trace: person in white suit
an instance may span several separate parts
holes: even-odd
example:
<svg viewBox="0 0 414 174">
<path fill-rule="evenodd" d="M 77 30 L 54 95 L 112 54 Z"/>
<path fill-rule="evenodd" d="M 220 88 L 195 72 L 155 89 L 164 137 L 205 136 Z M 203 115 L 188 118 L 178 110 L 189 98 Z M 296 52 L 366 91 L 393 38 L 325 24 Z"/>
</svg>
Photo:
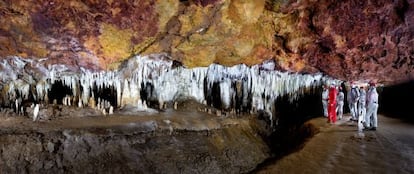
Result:
<svg viewBox="0 0 414 174">
<path fill-rule="evenodd" d="M 363 86 L 361 86 L 359 90 L 360 96 L 359 95 L 358 106 L 358 131 L 362 132 L 361 131 L 365 128 L 364 127 L 363 125 L 365 121 L 366 109 L 366 92 Z"/>
<path fill-rule="evenodd" d="M 367 102 L 366 104 L 367 108 L 367 112 L 365 118 L 365 125 L 367 130 L 376 130 L 378 126 L 378 122 L 377 113 L 379 105 L 378 102 L 378 92 L 377 92 L 375 83 L 371 82 L 370 81 L 370 86 L 367 95 Z"/>
<path fill-rule="evenodd" d="M 344 94 L 342 90 L 342 87 L 339 87 L 337 99 L 337 111 L 338 119 L 341 120 L 343 116 L 343 112 L 344 98 Z"/>
<path fill-rule="evenodd" d="M 328 117 L 328 104 L 329 94 L 328 96 L 329 92 L 328 89 L 326 85 L 323 85 L 322 98 L 323 111 L 324 117 Z"/>
<path fill-rule="evenodd" d="M 359 91 L 356 85 L 354 84 L 352 84 L 351 89 L 349 92 L 348 99 L 348 103 L 352 118 L 350 119 L 353 121 L 357 121 L 358 119 L 358 106 L 357 106 L 359 98 Z"/>
</svg>

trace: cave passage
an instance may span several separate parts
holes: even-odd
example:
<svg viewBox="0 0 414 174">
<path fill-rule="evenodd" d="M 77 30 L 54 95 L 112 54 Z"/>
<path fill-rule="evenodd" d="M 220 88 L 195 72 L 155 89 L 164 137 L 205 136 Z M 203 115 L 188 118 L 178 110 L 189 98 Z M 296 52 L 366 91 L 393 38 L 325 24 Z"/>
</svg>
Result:
<svg viewBox="0 0 414 174">
<path fill-rule="evenodd" d="M 95 96 L 94 96 L 96 104 L 98 102 L 98 98 L 101 100 L 107 101 L 109 102 L 111 106 L 117 106 L 118 103 L 117 98 L 117 92 L 115 87 L 114 86 L 102 87 L 98 87 L 95 82 L 95 84 L 93 86 L 93 91 L 92 91 Z"/>
<path fill-rule="evenodd" d="M 414 81 L 404 83 L 400 84 L 381 88 L 378 89 L 379 95 L 379 112 L 386 116 L 391 117 L 400 118 L 407 121 L 414 122 L 414 109 L 413 105 L 414 95 Z"/>
<path fill-rule="evenodd" d="M 318 132 L 311 124 L 303 124 L 310 119 L 322 116 L 323 114 L 321 99 L 322 86 L 318 88 L 307 89 L 302 96 L 292 101 L 288 95 L 283 96 L 278 98 L 275 103 L 275 107 L 276 125 L 272 134 L 267 137 L 267 142 L 272 152 L 272 158 L 268 159 L 257 167 L 252 173 L 270 164 L 295 151 L 300 150 L 306 140 Z M 266 118 L 265 116 L 260 118 Z"/>
<path fill-rule="evenodd" d="M 63 98 L 67 96 L 72 96 L 73 94 L 72 89 L 68 86 L 64 85 L 61 80 L 58 80 L 53 83 L 51 89 L 49 90 L 47 94 L 49 99 L 49 104 L 52 104 L 56 99 L 56 103 L 61 105 L 62 103 L 63 105 Z"/>
</svg>

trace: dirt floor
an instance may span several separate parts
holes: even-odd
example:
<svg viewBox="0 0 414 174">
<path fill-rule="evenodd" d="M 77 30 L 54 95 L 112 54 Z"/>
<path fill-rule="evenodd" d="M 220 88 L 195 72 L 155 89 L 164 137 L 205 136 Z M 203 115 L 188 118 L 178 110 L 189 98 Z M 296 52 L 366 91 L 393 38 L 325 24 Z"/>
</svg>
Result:
<svg viewBox="0 0 414 174">
<path fill-rule="evenodd" d="M 213 114 L 191 110 L 175 111 L 171 109 L 162 112 L 152 113 L 143 112 L 138 115 L 121 115 L 80 117 L 72 110 L 68 110 L 67 116 L 51 118 L 33 122 L 31 118 L 20 116 L 0 116 L 0 173 L 136 173 L 248 173 L 254 169 L 254 173 L 389 173 L 414 173 L 414 128 L 414 124 L 380 115 L 378 131 L 365 131 L 363 137 L 357 133 L 356 123 L 349 120 L 349 115 L 335 124 L 327 124 L 325 118 L 313 119 L 304 124 L 316 129 L 318 133 L 308 140 L 296 151 L 273 161 L 269 160 L 258 168 L 254 168 L 270 157 L 270 149 L 259 134 L 265 126 L 260 122 L 253 121 L 247 117 L 242 118 L 232 117 L 219 117 Z"/>
<path fill-rule="evenodd" d="M 188 112 L 168 110 L 160 113 L 138 113 L 134 115 L 92 116 L 85 117 L 71 116 L 33 122 L 31 118 L 20 116 L 0 116 L 0 173 L 181 173 L 246 173 L 252 170 L 270 156 L 269 149 L 267 145 L 257 133 L 262 126 L 256 124 L 254 120 L 247 118 L 218 117 L 214 115 L 196 111 Z"/>
<path fill-rule="evenodd" d="M 350 173 L 410 173 L 414 173 L 414 124 L 404 122 L 400 120 L 379 115 L 379 128 L 375 131 L 365 131 L 363 137 L 358 135 L 357 130 L 356 123 L 349 121 L 349 116 L 333 125 L 327 123 L 325 118 L 319 118 L 309 121 L 320 128 L 320 132 L 306 142 L 303 148 L 276 161 L 271 162 L 253 173 Z"/>
</svg>

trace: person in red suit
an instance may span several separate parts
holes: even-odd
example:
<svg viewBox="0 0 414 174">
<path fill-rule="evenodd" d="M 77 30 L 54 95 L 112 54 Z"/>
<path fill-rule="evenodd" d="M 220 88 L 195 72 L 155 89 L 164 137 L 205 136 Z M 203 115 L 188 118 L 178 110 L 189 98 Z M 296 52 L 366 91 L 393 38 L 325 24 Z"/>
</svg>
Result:
<svg viewBox="0 0 414 174">
<path fill-rule="evenodd" d="M 328 123 L 335 123 L 336 121 L 336 113 L 337 95 L 337 87 L 336 89 L 335 85 L 330 85 L 329 89 L 329 93 L 328 110 Z"/>
</svg>

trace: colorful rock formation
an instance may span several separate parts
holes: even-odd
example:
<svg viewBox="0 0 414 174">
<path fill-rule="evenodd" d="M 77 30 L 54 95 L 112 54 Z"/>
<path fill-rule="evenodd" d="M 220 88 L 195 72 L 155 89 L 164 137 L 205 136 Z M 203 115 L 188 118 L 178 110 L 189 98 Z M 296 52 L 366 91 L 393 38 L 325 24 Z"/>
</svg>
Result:
<svg viewBox="0 0 414 174">
<path fill-rule="evenodd" d="M 384 0 L 370 1 L 347 0 L 341 1 L 324 0 L 320 1 L 310 0 L 295 1 L 277 0 L 190 0 L 186 1 L 168 0 L 101 1 L 89 0 L 81 1 L 5 0 L 0 2 L 0 57 L 16 56 L 32 59 L 47 58 L 49 64 L 61 63 L 75 67 L 82 67 L 93 70 L 104 69 L 117 69 L 122 61 L 138 54 L 147 54 L 164 52 L 187 67 L 207 66 L 213 63 L 232 65 L 243 63 L 250 66 L 273 58 L 276 62 L 279 70 L 308 73 L 321 72 L 342 80 L 372 79 L 386 84 L 397 83 L 414 78 L 414 23 L 414 0 L 402 0 L 388 1 Z"/>
</svg>

